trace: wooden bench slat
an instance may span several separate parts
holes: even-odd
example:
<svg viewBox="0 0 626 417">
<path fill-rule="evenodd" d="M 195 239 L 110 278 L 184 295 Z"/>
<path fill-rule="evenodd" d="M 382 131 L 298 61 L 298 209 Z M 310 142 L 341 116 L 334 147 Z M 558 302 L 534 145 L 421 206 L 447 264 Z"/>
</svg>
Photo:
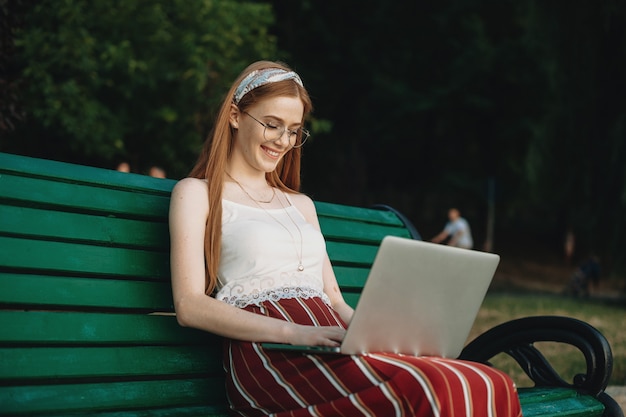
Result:
<svg viewBox="0 0 626 417">
<path fill-rule="evenodd" d="M 9 268 L 21 269 L 29 272 L 42 271 L 50 271 L 50 273 L 89 274 L 98 275 L 143 277 L 147 279 L 169 279 L 169 252 L 150 252 L 142 250 L 96 246 L 84 244 L 0 237 L 0 247 L 12 247 L 11 251 L 0 251 L 0 265 Z"/>
<path fill-rule="evenodd" d="M 364 245 L 329 241 L 326 246 L 332 262 L 334 262 L 337 266 L 354 265 L 369 267 L 371 266 L 378 250 L 378 246 Z"/>
<path fill-rule="evenodd" d="M 572 389 L 550 387 L 552 388 L 532 387 L 521 387 L 517 389 L 520 400 L 523 400 L 525 404 L 531 404 L 535 402 L 542 402 L 545 400 L 558 400 L 572 398 L 578 396 L 578 393 Z"/>
<path fill-rule="evenodd" d="M 123 173 L 112 170 L 97 168 L 23 156 L 0 153 L 0 173 L 8 173 L 33 177 L 51 178 L 63 182 L 74 184 L 91 184 L 103 187 L 117 187 L 123 183 L 125 188 L 130 190 L 155 193 L 160 192 L 164 195 L 168 195 L 176 181 L 169 179 L 163 179 L 130 173 Z"/>
<path fill-rule="evenodd" d="M 23 382 L 32 379 L 57 383 L 60 379 L 92 378 L 149 377 L 163 375 L 211 375 L 222 376 L 223 370 L 221 364 L 211 359 L 221 354 L 221 345 L 217 343 L 198 346 L 121 346 L 99 347 L 42 347 L 0 348 L 0 381 L 15 379 Z"/>
<path fill-rule="evenodd" d="M 7 386 L 0 387 L 0 402 L 3 414 L 17 416 L 31 413 L 62 414 L 77 412 L 87 412 L 124 410 L 129 409 L 199 405 L 207 405 L 225 402 L 225 394 L 222 382 L 224 377 L 214 378 L 210 378 L 176 380 L 172 379 L 148 381 L 106 382 L 70 384 Z"/>
<path fill-rule="evenodd" d="M 96 188 L 92 186 L 79 184 L 71 184 L 43 179 L 15 176 L 3 173 L 0 177 L 0 195 L 4 199 L 12 201 L 17 200 L 23 205 L 39 206 L 53 208 L 63 207 L 72 211 L 102 213 L 106 215 L 117 215 L 122 217 L 166 219 L 169 208 L 169 199 L 167 195 L 160 195 L 146 194 L 134 191 L 105 188 Z"/>
<path fill-rule="evenodd" d="M 37 239 L 50 239 L 72 241 L 79 241 L 88 243 L 132 247 L 159 249 L 165 251 L 169 251 L 169 234 L 167 222 L 150 222 L 84 214 L 4 205 L 0 205 L 0 233 L 13 236 L 22 236 Z"/>
<path fill-rule="evenodd" d="M 169 279 L 169 252 L 154 252 L 125 248 L 106 247 L 75 243 L 70 243 L 13 238 L 0 236 L 0 246 L 11 247 L 13 251 L 0 251 L 0 264 L 7 268 L 25 269 L 32 272 L 37 271 L 50 271 L 58 274 L 65 273 L 102 275 L 126 277 L 131 276 L 157 280 L 162 279 Z M 331 260 L 339 266 L 350 265 L 371 266 L 378 249 L 376 245 L 363 245 L 331 241 L 326 244 L 331 256 Z"/>
<path fill-rule="evenodd" d="M 333 268 L 337 278 L 339 284 L 342 290 L 348 290 L 352 288 L 361 291 L 366 280 L 369 274 L 369 268 L 363 267 L 354 267 L 338 266 L 334 266 Z"/>
<path fill-rule="evenodd" d="M 403 228 L 405 227 L 401 220 L 393 213 L 388 211 L 365 208 L 361 207 L 347 206 L 342 206 L 336 204 L 314 201 L 319 219 L 326 217 L 333 217 L 341 219 L 358 220 L 369 223 L 378 223 L 386 225 L 391 225 Z"/>
<path fill-rule="evenodd" d="M 53 237 L 62 239 L 99 242 L 103 244 L 150 247 L 154 247 L 156 242 L 161 242 L 158 248 L 168 249 L 168 223 L 158 223 L 99 216 L 11 206 L 0 206 L 0 232 L 43 238 L 49 238 Z M 378 245 L 385 236 L 390 235 L 409 237 L 406 229 L 367 223 L 343 221 L 335 219 L 321 219 L 321 227 L 328 240 L 345 240 L 368 243 Z"/>
<path fill-rule="evenodd" d="M 59 307 L 100 309 L 105 308 L 134 309 L 145 311 L 173 311 L 170 281 L 155 282 L 73 277 L 0 273 L 0 303 L 12 305 L 40 306 L 42 308 L 58 309 Z M 339 266 L 334 268 L 340 287 L 347 293 L 354 291 L 359 295 L 370 270 L 362 267 L 343 267 Z"/>
<path fill-rule="evenodd" d="M 338 240 L 342 240 L 373 243 L 378 245 L 383 238 L 388 235 L 392 235 L 402 237 L 410 237 L 409 232 L 405 229 L 392 226 L 353 221 L 342 220 L 334 218 L 320 218 L 320 226 L 327 241 Z"/>
<path fill-rule="evenodd" d="M 135 410 L 127 410 L 116 412 L 96 412 L 92 411 L 87 413 L 72 413 L 72 417 L 170 417 L 174 416 L 179 417 L 229 417 L 226 406 L 188 406 L 184 407 L 171 407 L 155 408 Z"/>
<path fill-rule="evenodd" d="M 591 396 L 578 394 L 575 390 L 571 389 L 550 387 L 552 388 L 519 388 L 518 393 L 523 410 L 524 417 L 597 417 L 603 416 L 604 408 L 602 403 Z"/>
<path fill-rule="evenodd" d="M 74 277 L 0 273 L 0 303 L 15 305 L 38 306 L 42 308 L 52 308 L 57 309 L 63 306 L 72 308 L 83 307 L 98 309 L 108 308 L 133 309 L 148 311 L 173 311 L 170 282 L 165 280 L 157 282 Z"/>
<path fill-rule="evenodd" d="M 104 345 L 109 344 L 132 345 L 194 345 L 210 343 L 220 343 L 220 339 L 213 335 L 193 329 L 179 326 L 174 316 L 155 314 L 121 314 L 78 312 L 18 311 L 4 310 L 0 312 L 0 341 L 4 343 L 28 345 Z"/>
</svg>

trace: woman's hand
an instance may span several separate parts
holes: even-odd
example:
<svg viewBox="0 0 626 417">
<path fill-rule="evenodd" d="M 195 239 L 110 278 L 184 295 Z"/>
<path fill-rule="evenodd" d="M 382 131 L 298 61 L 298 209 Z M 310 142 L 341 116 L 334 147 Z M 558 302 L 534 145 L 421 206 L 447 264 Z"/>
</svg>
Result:
<svg viewBox="0 0 626 417">
<path fill-rule="evenodd" d="M 293 345 L 327 346 L 331 346 L 335 347 L 340 345 L 345 335 L 346 331 L 344 328 L 336 326 L 317 326 L 301 325 L 293 324 L 292 333 L 289 338 L 288 342 Z"/>
</svg>

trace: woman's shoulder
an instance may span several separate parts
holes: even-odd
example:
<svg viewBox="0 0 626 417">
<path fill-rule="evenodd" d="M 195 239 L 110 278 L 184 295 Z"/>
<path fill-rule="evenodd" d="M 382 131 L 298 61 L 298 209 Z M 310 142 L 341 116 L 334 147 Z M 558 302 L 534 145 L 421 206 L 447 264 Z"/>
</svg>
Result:
<svg viewBox="0 0 626 417">
<path fill-rule="evenodd" d="M 207 183 L 205 180 L 194 178 L 188 177 L 178 181 L 175 185 L 172 191 L 172 199 L 196 199 L 200 198 L 206 200 L 208 195 L 208 190 Z"/>
<path fill-rule="evenodd" d="M 190 177 L 186 177 L 178 181 L 175 185 L 173 191 L 183 192 L 187 192 L 189 190 L 197 191 L 200 190 L 207 190 L 207 184 L 206 180 L 195 178 Z"/>
<path fill-rule="evenodd" d="M 295 194 L 290 194 L 290 198 L 293 204 L 304 216 L 307 220 L 311 221 L 317 217 L 316 212 L 315 206 L 313 201 L 308 195 L 301 193 L 293 193 Z"/>
<path fill-rule="evenodd" d="M 290 193 L 289 196 L 293 203 L 298 206 L 302 205 L 305 206 L 314 206 L 313 200 L 307 195 L 299 192 L 293 192 L 295 193 Z"/>
<path fill-rule="evenodd" d="M 206 222 L 206 217 L 209 209 L 208 198 L 208 190 L 207 183 L 202 180 L 194 178 L 186 178 L 177 182 L 172 191 L 170 203 L 170 220 L 175 219 L 187 219 L 200 219 L 197 221 Z"/>
</svg>

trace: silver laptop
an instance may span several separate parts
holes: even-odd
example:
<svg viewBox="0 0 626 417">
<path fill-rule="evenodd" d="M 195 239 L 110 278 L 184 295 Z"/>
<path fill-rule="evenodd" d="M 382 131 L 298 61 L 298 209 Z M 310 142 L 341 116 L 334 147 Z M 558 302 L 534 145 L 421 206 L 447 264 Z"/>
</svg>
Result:
<svg viewBox="0 0 626 417">
<path fill-rule="evenodd" d="M 499 256 L 495 254 L 458 248 L 404 238 L 389 236 L 382 241 L 345 337 L 340 347 L 300 346 L 267 343 L 261 344 L 266 348 L 318 353 L 357 354 L 362 353 L 389 352 L 423 356 L 437 356 L 456 359 L 463 348 L 499 262 Z"/>
</svg>

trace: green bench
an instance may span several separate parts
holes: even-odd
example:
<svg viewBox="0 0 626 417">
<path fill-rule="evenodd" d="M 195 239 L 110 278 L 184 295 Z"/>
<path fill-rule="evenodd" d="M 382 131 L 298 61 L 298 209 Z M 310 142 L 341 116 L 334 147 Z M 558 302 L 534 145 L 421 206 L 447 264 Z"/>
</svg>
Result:
<svg viewBox="0 0 626 417">
<path fill-rule="evenodd" d="M 167 416 L 225 416 L 227 412 L 219 337 L 179 326 L 174 317 L 170 290 L 167 217 L 170 191 L 175 181 L 0 153 L 0 415 Z M 523 363 L 539 387 L 519 390 L 525 416 L 571 415 L 622 416 L 621 410 L 604 391 L 611 369 L 611 350 L 602 335 L 586 324 L 562 318 L 528 318 L 533 322 L 509 323 L 483 335 L 465 349 L 461 357 L 486 362 L 499 351 L 509 353 Z M 398 213 L 388 207 L 362 208 L 316 202 L 322 227 L 340 284 L 350 304 L 355 305 L 382 236 L 388 235 L 418 237 L 416 230 Z M 560 336 L 582 349 L 587 359 L 587 370 L 572 385 L 557 379 L 533 349 L 532 338 L 551 340 L 552 327 L 566 325 L 573 330 Z"/>
</svg>

